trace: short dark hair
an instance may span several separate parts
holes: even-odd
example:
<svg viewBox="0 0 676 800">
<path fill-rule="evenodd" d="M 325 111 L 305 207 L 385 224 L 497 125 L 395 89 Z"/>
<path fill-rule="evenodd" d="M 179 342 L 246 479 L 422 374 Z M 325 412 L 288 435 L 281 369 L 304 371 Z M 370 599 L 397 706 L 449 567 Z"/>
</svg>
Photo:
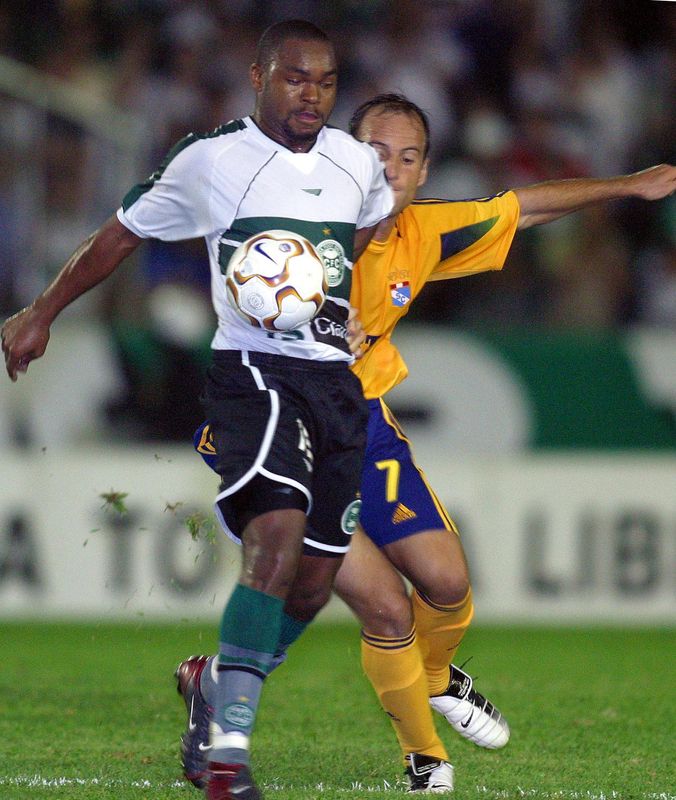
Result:
<svg viewBox="0 0 676 800">
<path fill-rule="evenodd" d="M 360 126 L 366 114 L 375 108 L 381 113 L 401 113 L 418 118 L 424 130 L 425 140 L 424 158 L 428 157 L 430 146 L 430 128 L 427 114 L 418 106 L 403 95 L 395 93 L 382 93 L 361 104 L 354 112 L 349 122 L 349 133 L 356 137 Z"/>
<path fill-rule="evenodd" d="M 310 41 L 321 41 L 333 48 L 333 44 L 327 34 L 311 22 L 300 19 L 292 19 L 278 22 L 271 25 L 264 31 L 258 42 L 256 53 L 256 64 L 265 67 L 271 62 L 282 45 L 289 39 L 296 39 Z"/>
</svg>

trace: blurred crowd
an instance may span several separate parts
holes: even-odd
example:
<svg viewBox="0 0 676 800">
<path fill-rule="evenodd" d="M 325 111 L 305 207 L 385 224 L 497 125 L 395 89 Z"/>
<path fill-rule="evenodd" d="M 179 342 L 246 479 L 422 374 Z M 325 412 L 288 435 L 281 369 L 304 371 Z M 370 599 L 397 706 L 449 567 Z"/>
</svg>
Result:
<svg viewBox="0 0 676 800">
<path fill-rule="evenodd" d="M 551 178 L 616 175 L 675 159 L 676 3 L 642 0 L 170 0 L 3 0 L 0 13 L 0 79 L 9 62 L 32 68 L 14 89 L 0 83 L 0 313 L 5 316 L 30 300 L 83 237 L 113 212 L 127 188 L 154 170 L 172 144 L 190 131 L 203 132 L 253 109 L 248 73 L 260 32 L 269 24 L 289 16 L 310 19 L 328 32 L 336 45 L 340 64 L 339 101 L 331 123 L 344 127 L 357 104 L 380 91 L 402 91 L 429 113 L 433 137 L 431 176 L 420 196 L 452 198 L 476 197 Z M 491 324 L 611 330 L 637 324 L 676 329 L 676 206 L 673 198 L 654 204 L 625 201 L 590 210 L 519 235 L 503 273 L 437 283 L 419 299 L 413 319 L 469 325 Z M 195 347 L 211 331 L 207 267 L 201 242 L 170 245 L 154 243 L 142 248 L 136 263 L 88 302 L 80 301 L 72 314 L 94 311 L 121 331 L 152 321 L 168 346 Z M 35 73 L 47 79 L 49 86 L 70 86 L 93 120 L 24 97 Z"/>
</svg>

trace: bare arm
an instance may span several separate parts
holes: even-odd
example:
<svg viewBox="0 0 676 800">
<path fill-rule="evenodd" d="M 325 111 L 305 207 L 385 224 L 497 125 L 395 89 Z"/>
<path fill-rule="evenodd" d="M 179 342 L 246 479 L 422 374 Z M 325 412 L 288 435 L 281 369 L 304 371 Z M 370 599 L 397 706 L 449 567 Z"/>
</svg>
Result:
<svg viewBox="0 0 676 800">
<path fill-rule="evenodd" d="M 2 327 L 1 338 L 7 372 L 12 381 L 17 381 L 17 372 L 26 372 L 29 362 L 42 356 L 49 342 L 49 329 L 53 321 L 63 309 L 78 297 L 101 282 L 112 273 L 123 260 L 134 251 L 143 240 L 130 231 L 113 215 L 93 234 L 84 241 L 73 254 L 53 281 L 30 305 L 8 319 Z"/>
<path fill-rule="evenodd" d="M 520 204 L 520 216 L 517 228 L 521 229 L 548 222 L 590 205 L 611 200 L 633 197 L 648 200 L 658 200 L 676 192 L 676 167 L 664 163 L 636 173 L 605 179 L 578 179 L 550 181 L 514 190 Z"/>
</svg>

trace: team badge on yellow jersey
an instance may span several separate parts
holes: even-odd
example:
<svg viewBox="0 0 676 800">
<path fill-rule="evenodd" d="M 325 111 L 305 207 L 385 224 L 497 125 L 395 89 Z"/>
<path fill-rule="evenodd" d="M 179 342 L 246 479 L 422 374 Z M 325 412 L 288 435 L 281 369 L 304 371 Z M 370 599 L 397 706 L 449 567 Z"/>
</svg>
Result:
<svg viewBox="0 0 676 800">
<path fill-rule="evenodd" d="M 409 281 L 401 281 L 390 285 L 390 293 L 392 300 L 392 304 L 397 307 L 405 307 L 411 300 L 411 289 Z"/>
</svg>

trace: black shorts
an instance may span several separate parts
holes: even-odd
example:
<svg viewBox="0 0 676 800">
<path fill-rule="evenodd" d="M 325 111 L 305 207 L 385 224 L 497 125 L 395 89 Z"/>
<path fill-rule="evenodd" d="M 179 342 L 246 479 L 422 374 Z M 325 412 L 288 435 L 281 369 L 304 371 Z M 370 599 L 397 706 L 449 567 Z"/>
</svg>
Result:
<svg viewBox="0 0 676 800">
<path fill-rule="evenodd" d="M 216 512 L 229 535 L 238 542 L 241 532 L 227 499 L 248 484 L 255 475 L 297 489 L 305 498 L 308 523 L 305 540 L 306 552 L 340 556 L 346 552 L 358 521 L 361 468 L 365 446 L 368 411 L 359 379 L 350 371 L 347 363 L 315 361 L 254 352 L 221 350 L 213 352 L 213 362 L 208 371 L 203 399 L 217 454 L 216 469 L 223 481 L 216 503 Z"/>
</svg>

